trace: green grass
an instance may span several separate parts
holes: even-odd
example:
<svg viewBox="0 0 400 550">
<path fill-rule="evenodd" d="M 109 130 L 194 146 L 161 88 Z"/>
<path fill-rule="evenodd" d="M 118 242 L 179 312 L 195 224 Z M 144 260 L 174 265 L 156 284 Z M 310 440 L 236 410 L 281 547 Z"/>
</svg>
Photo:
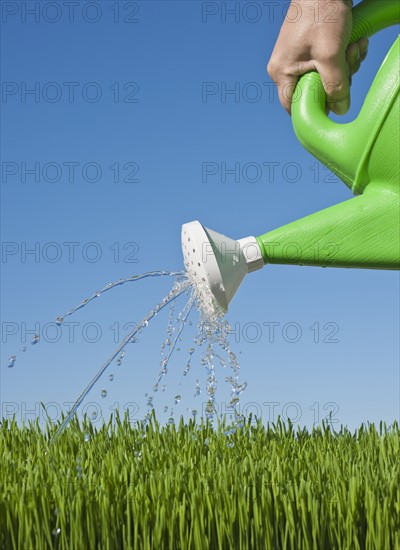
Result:
<svg viewBox="0 0 400 550">
<path fill-rule="evenodd" d="M 225 436 L 222 423 L 215 431 L 209 424 L 181 423 L 176 426 L 160 427 L 154 418 L 144 432 L 118 417 L 96 431 L 89 422 L 79 423 L 75 419 L 54 444 L 48 445 L 54 426 L 41 430 L 34 424 L 20 428 L 14 421 L 4 421 L 0 429 L 0 548 L 5 549 L 138 549 L 282 549 L 364 549 L 379 550 L 400 549 L 400 429 L 398 423 L 391 427 L 362 426 L 354 434 L 344 429 L 334 434 L 325 424 L 310 432 L 293 428 L 280 422 L 267 428 L 249 421 L 233 435 Z"/>
</svg>

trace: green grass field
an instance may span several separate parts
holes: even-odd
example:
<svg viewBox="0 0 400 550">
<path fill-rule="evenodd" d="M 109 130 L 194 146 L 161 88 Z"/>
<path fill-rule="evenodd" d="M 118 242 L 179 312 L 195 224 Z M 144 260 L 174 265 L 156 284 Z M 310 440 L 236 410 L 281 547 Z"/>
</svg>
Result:
<svg viewBox="0 0 400 550">
<path fill-rule="evenodd" d="M 36 425 L 20 427 L 13 421 L 4 421 L 0 429 L 0 549 L 44 550 L 48 548 L 69 549 L 232 549 L 362 549 L 381 550 L 400 549 L 400 429 L 397 423 L 389 429 L 385 427 L 363 426 L 354 434 L 344 429 L 335 433 L 324 424 L 310 432 L 293 428 L 280 422 L 267 428 L 250 420 L 230 436 L 223 433 L 228 429 L 222 423 L 215 431 L 210 424 L 189 422 L 160 428 L 154 418 L 144 431 L 117 417 L 96 431 L 87 421 L 80 424 L 75 419 L 55 442 L 48 445 L 55 426 L 42 430 Z"/>
</svg>

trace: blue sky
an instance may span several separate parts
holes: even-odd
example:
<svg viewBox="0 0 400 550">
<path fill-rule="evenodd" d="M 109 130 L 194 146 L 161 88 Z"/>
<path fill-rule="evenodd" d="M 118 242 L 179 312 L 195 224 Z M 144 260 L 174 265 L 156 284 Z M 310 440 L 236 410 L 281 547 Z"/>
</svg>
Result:
<svg viewBox="0 0 400 550">
<path fill-rule="evenodd" d="M 79 4 L 46 2 L 2 2 L 2 184 L 2 343 L 1 386 L 2 414 L 30 420 L 42 415 L 38 403 L 47 403 L 53 418 L 73 402 L 133 323 L 137 323 L 171 289 L 169 278 L 130 283 L 108 293 L 70 319 L 78 324 L 56 331 L 54 319 L 107 283 L 147 271 L 183 269 L 179 232 L 183 223 L 197 219 L 206 226 L 235 238 L 259 234 L 351 197 L 350 191 L 300 146 L 265 69 L 283 20 L 282 7 L 268 2 L 225 2 L 225 8 L 237 10 L 235 16 L 223 12 L 223 3 L 194 1 L 83 2 Z M 354 428 L 362 422 L 399 419 L 399 273 L 282 266 L 270 266 L 247 277 L 232 303 L 227 317 L 234 331 L 230 342 L 241 363 L 241 379 L 249 384 L 241 399 L 242 412 L 254 412 L 268 422 L 280 414 L 308 427 L 332 411 L 337 422 Z M 160 346 L 166 336 L 168 313 L 160 314 L 127 354 L 121 367 L 113 366 L 114 380 L 101 379 L 83 404 L 87 413 L 95 407 L 105 419 L 115 407 L 131 409 L 133 419 L 143 418 L 146 411 L 145 391 L 150 391 L 159 371 Z M 166 380 L 166 392 L 155 397 L 156 413 L 164 419 L 163 406 L 172 404 L 174 395 L 183 395 L 174 415 L 187 414 L 186 408 L 201 409 L 205 401 L 204 370 L 197 350 L 189 377 L 182 378 L 188 350 L 193 344 L 193 327 L 188 327 Z M 352 84 L 352 109 L 340 122 L 355 119 L 377 70 L 399 31 L 393 27 L 371 39 L 368 59 Z M 217 369 L 219 388 L 216 400 L 222 411 L 229 395 L 223 369 Z M 30 346 L 28 330 L 36 330 L 41 336 L 40 345 Z M 202 394 L 194 399 L 196 377 L 202 382 Z M 15 354 L 18 358 L 12 370 L 7 368 L 8 357 Z M 109 392 L 106 398 L 99 397 L 103 387 Z"/>
</svg>

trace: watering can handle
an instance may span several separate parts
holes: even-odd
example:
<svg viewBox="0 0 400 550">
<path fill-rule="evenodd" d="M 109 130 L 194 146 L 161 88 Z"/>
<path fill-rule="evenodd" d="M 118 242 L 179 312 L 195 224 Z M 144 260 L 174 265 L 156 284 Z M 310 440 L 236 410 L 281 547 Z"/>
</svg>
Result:
<svg viewBox="0 0 400 550">
<path fill-rule="evenodd" d="M 392 25 L 400 23 L 400 8 L 397 0 L 364 0 L 353 9 L 353 28 L 350 40 L 350 45 L 365 37 L 370 37 L 382 30 Z"/>
<path fill-rule="evenodd" d="M 389 73 L 388 67 L 382 68 L 378 74 L 380 82 L 375 82 L 360 114 L 359 119 L 347 124 L 337 124 L 326 115 L 326 95 L 319 75 L 316 71 L 305 74 L 300 80 L 296 89 L 292 106 L 292 120 L 295 133 L 301 144 L 324 164 L 328 166 L 354 191 L 356 172 L 354 165 L 354 159 L 357 153 L 353 147 L 356 140 L 361 154 L 365 144 L 360 143 L 360 131 L 356 132 L 362 121 L 363 130 L 362 134 L 368 139 L 369 129 L 373 134 L 373 128 L 376 124 L 377 117 L 380 118 L 379 111 L 383 111 L 383 102 L 388 100 L 384 97 L 390 84 L 393 90 L 398 88 L 398 71 Z M 353 9 L 353 28 L 350 43 L 354 43 L 364 37 L 370 37 L 386 27 L 399 23 L 400 19 L 400 3 L 396 0 L 364 0 Z M 339 160 L 340 166 L 334 163 Z M 380 86 L 381 94 L 377 93 Z M 391 55 L 397 55 L 395 51 Z"/>
</svg>

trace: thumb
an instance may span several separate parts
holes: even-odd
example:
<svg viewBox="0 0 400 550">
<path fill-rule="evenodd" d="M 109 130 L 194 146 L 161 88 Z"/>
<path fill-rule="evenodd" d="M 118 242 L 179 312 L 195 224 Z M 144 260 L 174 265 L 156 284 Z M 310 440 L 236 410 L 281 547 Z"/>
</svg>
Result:
<svg viewBox="0 0 400 550">
<path fill-rule="evenodd" d="M 337 58 L 328 63 L 321 64 L 317 68 L 321 76 L 322 83 L 327 95 L 328 108 L 338 115 L 343 115 L 347 113 L 350 107 L 350 87 L 349 68 L 344 55 L 339 58 Z"/>
</svg>

